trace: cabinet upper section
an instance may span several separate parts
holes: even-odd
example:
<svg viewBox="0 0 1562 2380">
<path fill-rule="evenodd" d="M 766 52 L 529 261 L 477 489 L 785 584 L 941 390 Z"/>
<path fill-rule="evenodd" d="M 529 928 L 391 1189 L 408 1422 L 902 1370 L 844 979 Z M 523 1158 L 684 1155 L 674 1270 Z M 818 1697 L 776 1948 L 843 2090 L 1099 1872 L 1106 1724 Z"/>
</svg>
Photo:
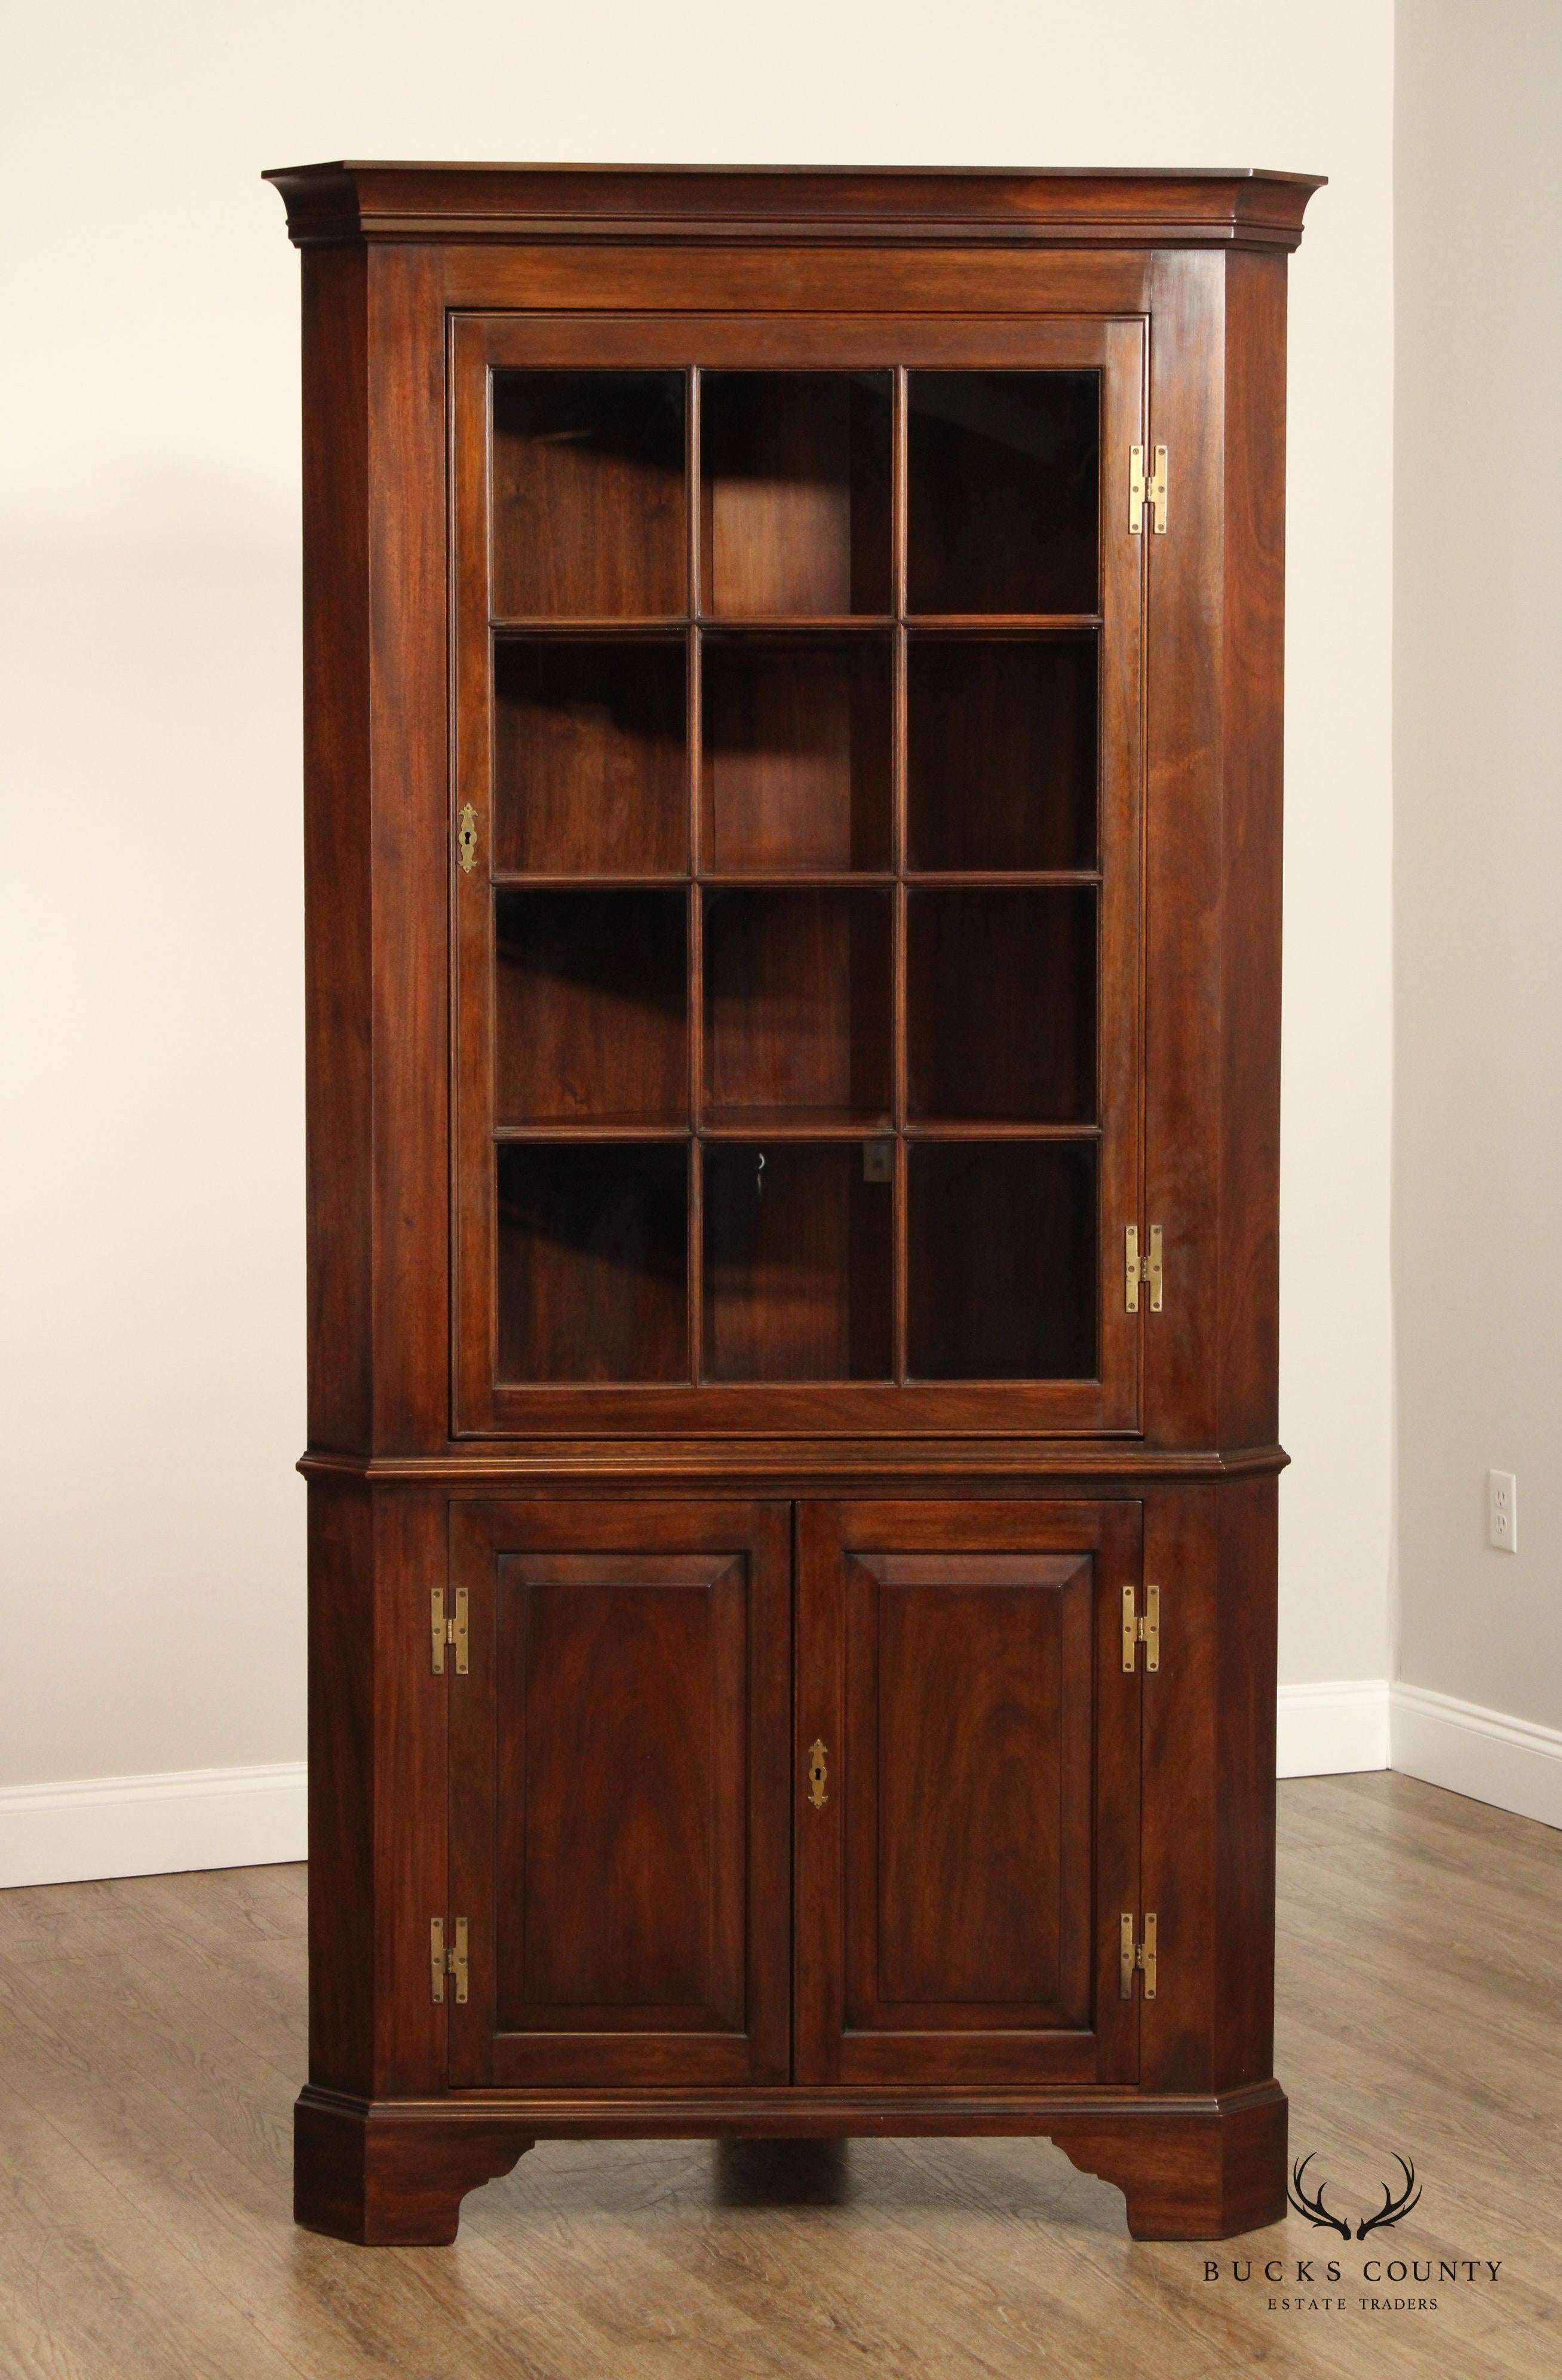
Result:
<svg viewBox="0 0 1562 2380">
<path fill-rule="evenodd" d="M 1012 170 L 1009 169 L 696 167 L 339 162 L 271 170 L 287 207 L 290 235 L 299 246 L 372 242 L 569 241 L 589 238 L 617 243 L 1047 245 L 1294 249 L 1301 238 L 1304 208 L 1325 177 L 1246 168 Z"/>
<path fill-rule="evenodd" d="M 696 1446 L 881 1445 L 1086 1439 L 1261 1453 L 1276 1432 L 1286 275 L 1314 178 L 1246 173 L 995 173 L 335 164 L 276 173 L 303 255 L 306 819 L 309 896 L 310 1446 L 337 1454 L 446 1458 L 465 1441 Z"/>
</svg>

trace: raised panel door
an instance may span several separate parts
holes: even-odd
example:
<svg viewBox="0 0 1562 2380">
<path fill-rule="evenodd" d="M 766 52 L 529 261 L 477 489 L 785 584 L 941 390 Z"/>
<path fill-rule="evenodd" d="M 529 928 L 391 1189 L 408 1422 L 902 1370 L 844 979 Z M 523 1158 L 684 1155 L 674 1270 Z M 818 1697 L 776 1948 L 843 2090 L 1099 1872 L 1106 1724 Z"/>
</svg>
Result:
<svg viewBox="0 0 1562 2380">
<path fill-rule="evenodd" d="M 1141 1507 L 1129 1502 L 805 1505 L 799 1509 L 797 1755 L 809 1779 L 796 1819 L 796 2076 L 803 2082 L 1128 2082 L 1137 2070 L 1136 2003 L 1120 1996 L 1119 1918 L 1138 1912 L 1139 1681 L 1121 1668 L 1121 1592 L 1141 1574 Z"/>
<path fill-rule="evenodd" d="M 452 1912 L 468 1919 L 469 1997 L 450 2006 L 451 2076 L 456 2085 L 683 2084 L 785 2080 L 788 2070 L 789 1700 L 790 1659 L 789 1526 L 786 1506 L 587 1504 L 457 1505 L 452 1515 L 452 1585 L 468 1595 L 469 1670 L 451 1679 Z"/>
</svg>

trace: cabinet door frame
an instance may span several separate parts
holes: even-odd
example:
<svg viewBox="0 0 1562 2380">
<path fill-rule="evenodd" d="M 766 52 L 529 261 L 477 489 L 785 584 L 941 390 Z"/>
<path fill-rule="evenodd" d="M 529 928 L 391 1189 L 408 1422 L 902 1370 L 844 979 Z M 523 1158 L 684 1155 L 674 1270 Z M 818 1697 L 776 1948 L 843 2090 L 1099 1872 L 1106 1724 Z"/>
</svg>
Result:
<svg viewBox="0 0 1562 2380">
<path fill-rule="evenodd" d="M 1143 1585 L 1143 1505 L 1129 1500 L 801 1502 L 798 1508 L 794 1762 L 799 1781 L 795 1840 L 793 2080 L 811 2085 L 1032 2083 L 1132 2084 L 1139 2073 L 1139 1992 L 1120 1998 L 1119 1924 L 1123 1912 L 1139 1920 L 1141 1807 L 1141 1670 L 1121 1666 L 1121 1589 Z M 862 1754 L 861 1614 L 854 1630 L 856 1557 L 920 1555 L 987 1555 L 1013 1569 L 1018 1555 L 1089 1554 L 1093 1563 L 1093 1670 L 1090 1783 L 1092 2021 L 1085 2028 L 963 2028 L 954 2010 L 925 2031 L 901 2020 L 882 2028 L 854 2030 L 848 2020 L 867 1920 L 877 1905 L 877 1850 L 852 1823 L 853 1759 Z M 829 1776 L 823 1803 L 805 1803 L 811 1746 L 824 1742 Z"/>
<path fill-rule="evenodd" d="M 593 2086 L 699 2086 L 786 2082 L 790 2070 L 791 1799 L 788 1707 L 792 1671 L 791 1512 L 788 1503 L 555 1500 L 453 1502 L 450 1522 L 450 1585 L 468 1595 L 469 1669 L 461 1676 L 448 1664 L 450 1765 L 450 1911 L 468 1920 L 468 1999 L 448 1997 L 450 2086 L 456 2089 Z M 731 1940 L 715 2010 L 736 2021 L 693 2029 L 624 2023 L 502 2033 L 497 2029 L 497 1857 L 501 1817 L 497 1688 L 498 1600 L 505 1564 L 532 1565 L 537 1582 L 560 1585 L 596 1575 L 611 1584 L 611 1558 L 623 1560 L 627 1585 L 660 1584 L 731 1597 L 733 1565 L 745 1567 L 745 1676 L 712 1679 L 715 1703 L 741 1692 L 730 1759 L 746 1796 L 742 1840 L 741 1974 L 734 1978 Z"/>
<path fill-rule="evenodd" d="M 1145 677 L 1148 536 L 1128 530 L 1128 454 L 1147 433 L 1148 325 L 1143 315 L 922 314 L 555 313 L 454 313 L 451 323 L 452 460 L 451 561 L 454 739 L 450 834 L 468 804 L 476 820 L 479 858 L 471 873 L 452 868 L 452 1438 L 712 1432 L 797 1436 L 983 1431 L 1131 1437 L 1142 1433 L 1143 1318 L 1125 1309 L 1123 1230 L 1143 1219 Z M 490 880 L 493 694 L 490 619 L 490 382 L 494 370 L 530 367 L 654 370 L 1098 370 L 1102 376 L 1100 906 L 1096 987 L 1098 1026 L 1097 1376 L 1091 1379 L 929 1379 L 761 1383 L 568 1384 L 501 1380 L 496 1281 L 497 1208 L 494 1149 L 493 898 Z M 669 1128 L 656 1136 L 689 1146 L 690 1309 L 701 1293 L 693 1257 L 699 1130 Z M 906 1305 L 907 1196 L 896 1189 L 895 1262 L 900 1304 Z M 691 978 L 698 878 L 667 879 L 689 891 Z"/>
</svg>

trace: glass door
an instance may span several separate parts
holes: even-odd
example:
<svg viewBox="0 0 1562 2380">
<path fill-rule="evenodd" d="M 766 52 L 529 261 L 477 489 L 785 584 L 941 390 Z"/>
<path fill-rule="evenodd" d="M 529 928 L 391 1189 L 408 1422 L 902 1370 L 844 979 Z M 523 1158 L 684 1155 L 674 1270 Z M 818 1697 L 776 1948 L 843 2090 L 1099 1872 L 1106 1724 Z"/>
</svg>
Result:
<svg viewBox="0 0 1562 2380">
<path fill-rule="evenodd" d="M 466 320 L 455 327 L 456 1424 L 461 1430 L 1132 1430 L 1138 1423 L 1137 1325 L 1121 1294 L 1122 1231 L 1139 1213 L 1141 538 L 1128 528 L 1128 447 L 1143 441 L 1143 334 L 1138 322 L 850 323 L 767 321 Z"/>
</svg>

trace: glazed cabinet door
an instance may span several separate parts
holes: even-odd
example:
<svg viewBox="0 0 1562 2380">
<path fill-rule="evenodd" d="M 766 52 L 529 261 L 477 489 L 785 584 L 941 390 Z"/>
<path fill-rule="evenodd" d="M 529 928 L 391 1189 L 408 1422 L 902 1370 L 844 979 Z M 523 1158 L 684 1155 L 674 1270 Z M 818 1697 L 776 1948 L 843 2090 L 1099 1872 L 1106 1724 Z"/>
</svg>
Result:
<svg viewBox="0 0 1562 2380">
<path fill-rule="evenodd" d="M 799 1508 L 794 2075 L 810 2084 L 1126 2082 L 1137 2077 L 1137 1989 L 1122 1996 L 1120 1916 L 1138 1922 L 1140 1675 L 1123 1669 L 1123 1588 L 1141 1586 L 1142 1522 L 1135 1501 L 809 1504 Z"/>
<path fill-rule="evenodd" d="M 461 316 L 453 324 L 454 1415 L 459 1435 L 1137 1430 L 1142 1321 L 1126 1296 L 1125 1231 L 1140 1222 L 1145 537 L 1129 492 L 1144 436 L 1145 332 L 1140 318 L 756 314 Z"/>
<path fill-rule="evenodd" d="M 451 2081 L 455 2087 L 706 2084 L 784 2081 L 789 2073 L 790 1691 L 791 1659 L 790 1510 L 785 1504 L 555 1502 L 457 1503 L 451 1515 L 451 1590 L 466 1596 L 466 1670 L 450 1660 L 452 1918 L 466 1920 L 467 1977 L 450 1985 Z"/>
</svg>

